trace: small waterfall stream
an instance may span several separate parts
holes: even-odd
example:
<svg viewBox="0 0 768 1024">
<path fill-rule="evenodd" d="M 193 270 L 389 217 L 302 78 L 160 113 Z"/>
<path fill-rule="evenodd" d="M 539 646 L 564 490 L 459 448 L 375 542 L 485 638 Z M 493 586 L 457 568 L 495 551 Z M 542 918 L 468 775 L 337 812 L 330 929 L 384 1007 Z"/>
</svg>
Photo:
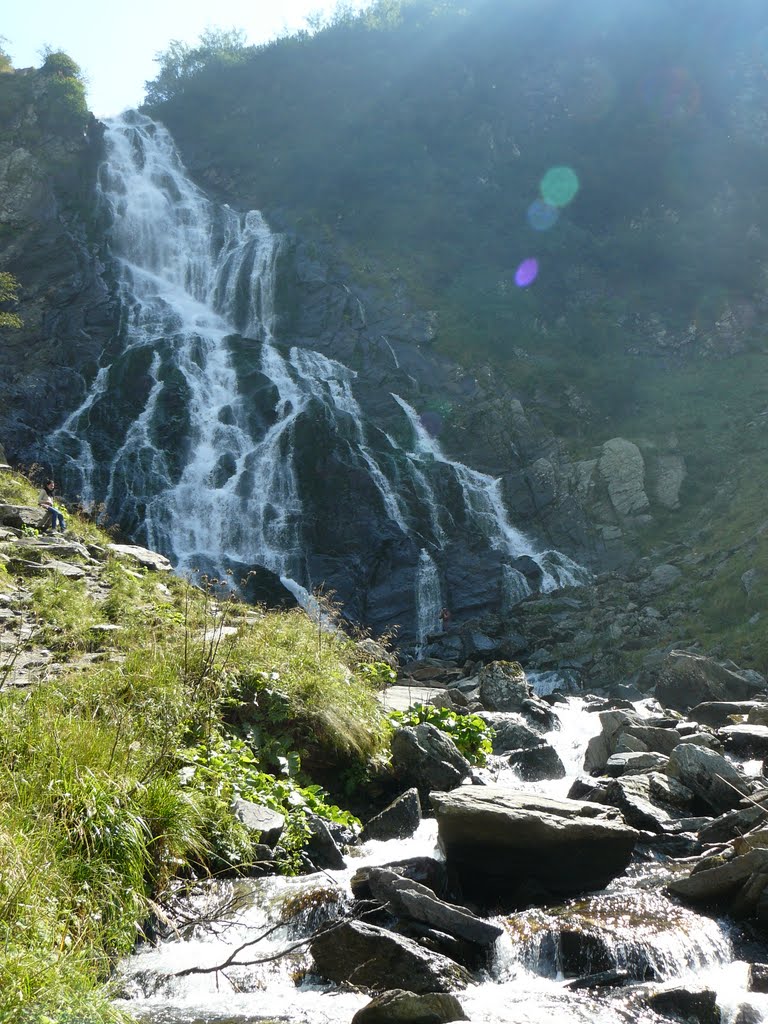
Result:
<svg viewBox="0 0 768 1024">
<path fill-rule="evenodd" d="M 219 966 L 234 955 L 245 961 L 268 956 L 309 936 L 320 923 L 338 918 L 351 903 L 349 879 L 359 867 L 417 856 L 439 856 L 435 820 L 425 819 L 412 839 L 369 843 L 350 852 L 346 869 L 291 879 L 277 878 L 211 883 L 186 904 L 187 916 L 199 922 L 179 925 L 179 933 L 155 946 L 145 945 L 119 967 L 120 1004 L 146 1024 L 253 1024 L 280 1019 L 307 1024 L 346 1024 L 369 997 L 325 984 L 311 973 L 311 959 L 304 944 L 277 961 L 179 977 L 187 968 Z M 639 861 L 602 891 L 555 906 L 525 910 L 495 919 L 505 930 L 495 947 L 488 971 L 477 973 L 474 984 L 457 996 L 471 1021 L 495 1024 L 544 1024 L 554 1018 L 565 1024 L 660 1024 L 665 1019 L 632 1001 L 632 988 L 601 990 L 568 989 L 563 982 L 574 950 L 565 939 L 575 928 L 586 932 L 595 950 L 594 956 L 663 985 L 685 984 L 716 989 L 723 1024 L 735 1024 L 737 1007 L 749 1005 L 755 1022 L 768 1021 L 768 996 L 745 992 L 747 964 L 735 961 L 729 924 L 678 906 L 663 893 L 655 863 Z M 559 728 L 550 734 L 567 768 L 567 778 L 557 783 L 526 784 L 526 788 L 563 796 L 582 763 L 587 740 L 597 731 L 597 720 L 578 698 L 557 706 Z M 256 947 L 244 946 L 278 922 L 280 927 Z"/>
</svg>

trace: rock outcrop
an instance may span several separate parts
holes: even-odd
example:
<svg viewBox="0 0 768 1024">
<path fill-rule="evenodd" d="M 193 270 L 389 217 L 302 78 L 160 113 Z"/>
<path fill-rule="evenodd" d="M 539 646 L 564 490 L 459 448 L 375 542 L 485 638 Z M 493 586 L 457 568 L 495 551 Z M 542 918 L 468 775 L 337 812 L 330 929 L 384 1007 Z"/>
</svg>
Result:
<svg viewBox="0 0 768 1024">
<path fill-rule="evenodd" d="M 508 909 L 547 896 L 568 896 L 602 887 L 626 869 L 638 836 L 634 830 L 592 804 L 571 800 L 555 800 L 512 791 L 497 785 L 432 795 L 441 843 L 449 869 L 458 878 L 464 897 L 484 907 Z"/>
</svg>

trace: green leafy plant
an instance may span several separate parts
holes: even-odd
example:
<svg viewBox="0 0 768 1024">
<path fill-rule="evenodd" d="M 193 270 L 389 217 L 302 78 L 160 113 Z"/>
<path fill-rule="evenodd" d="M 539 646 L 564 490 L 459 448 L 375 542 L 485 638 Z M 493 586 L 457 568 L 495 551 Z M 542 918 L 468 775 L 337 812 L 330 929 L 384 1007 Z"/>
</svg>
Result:
<svg viewBox="0 0 768 1024">
<path fill-rule="evenodd" d="M 488 756 L 492 751 L 492 739 L 495 732 L 476 714 L 460 714 L 447 709 L 421 703 L 415 703 L 405 711 L 393 711 L 389 717 L 394 727 L 415 726 L 422 723 L 432 724 L 448 735 L 470 764 L 481 766 L 485 764 Z"/>
<path fill-rule="evenodd" d="M 385 662 L 379 661 L 361 663 L 358 667 L 360 674 L 373 685 L 383 690 L 386 686 L 396 683 L 397 678 L 397 674 L 395 670 Z"/>
<path fill-rule="evenodd" d="M 277 848 L 278 862 L 285 874 L 294 874 L 301 864 L 301 853 L 310 836 L 306 813 L 310 811 L 322 818 L 358 830 L 361 824 L 354 815 L 329 802 L 327 792 L 317 785 L 301 785 L 297 778 L 300 771 L 300 758 L 295 752 L 281 758 L 283 774 L 277 775 L 263 771 L 258 756 L 247 742 L 230 734 L 220 733 L 194 747 L 183 750 L 180 755 L 184 765 L 180 773 L 183 783 L 219 801 L 219 807 L 229 807 L 237 796 L 285 815 L 286 823 Z"/>
</svg>

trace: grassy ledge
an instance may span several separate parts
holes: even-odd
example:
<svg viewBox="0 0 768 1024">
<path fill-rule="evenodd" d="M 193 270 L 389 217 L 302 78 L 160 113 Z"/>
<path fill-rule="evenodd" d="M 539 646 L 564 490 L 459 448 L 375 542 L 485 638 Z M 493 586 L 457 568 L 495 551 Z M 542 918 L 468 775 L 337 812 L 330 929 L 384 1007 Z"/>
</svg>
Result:
<svg viewBox="0 0 768 1024">
<path fill-rule="evenodd" d="M 309 811 L 354 828 L 357 821 L 311 781 L 306 769 L 334 770 L 338 793 L 351 789 L 386 748 L 389 728 L 377 701 L 378 677 L 358 645 L 341 633 L 320 632 L 302 611 L 265 612 L 167 574 L 153 573 L 109 556 L 107 534 L 73 515 L 67 539 L 88 545 L 89 556 L 56 556 L 86 570 L 79 579 L 45 568 L 47 552 L 30 530 L 0 541 L 0 746 L 0 1022 L 104 1024 L 126 1019 L 110 1005 L 105 983 L 117 959 L 130 951 L 153 909 L 161 904 L 174 878 L 225 872 L 249 873 L 260 836 L 237 820 L 231 805 L 237 796 L 281 810 L 288 820 L 276 852 L 281 871 L 300 871 Z M 37 490 L 19 473 L 0 474 L 0 502 L 35 506 Z M 30 654 L 48 659 L 46 676 L 34 685 L 16 686 L 17 666 Z"/>
</svg>

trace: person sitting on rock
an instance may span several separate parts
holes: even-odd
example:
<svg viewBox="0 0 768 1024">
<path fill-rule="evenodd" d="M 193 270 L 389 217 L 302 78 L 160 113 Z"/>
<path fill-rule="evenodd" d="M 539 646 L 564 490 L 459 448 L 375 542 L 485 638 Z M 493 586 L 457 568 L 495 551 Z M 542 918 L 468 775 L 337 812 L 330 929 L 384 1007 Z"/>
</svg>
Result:
<svg viewBox="0 0 768 1024">
<path fill-rule="evenodd" d="M 53 480 L 48 480 L 44 482 L 37 504 L 48 512 L 50 521 L 50 526 L 47 519 L 44 530 L 50 529 L 54 533 L 58 525 L 60 532 L 65 532 L 66 524 L 63 515 L 54 505 L 54 500 L 55 484 Z"/>
</svg>

